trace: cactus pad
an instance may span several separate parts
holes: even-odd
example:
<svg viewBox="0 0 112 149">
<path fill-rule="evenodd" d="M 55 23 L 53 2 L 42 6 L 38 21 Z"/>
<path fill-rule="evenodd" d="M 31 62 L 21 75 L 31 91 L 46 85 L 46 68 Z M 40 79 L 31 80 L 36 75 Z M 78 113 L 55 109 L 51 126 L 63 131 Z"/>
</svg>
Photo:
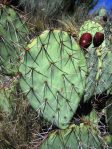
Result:
<svg viewBox="0 0 112 149">
<path fill-rule="evenodd" d="M 89 100 L 91 96 L 98 94 L 100 94 L 106 90 L 110 87 L 111 87 L 112 78 L 111 75 L 111 63 L 112 55 L 111 53 L 106 46 L 106 41 L 104 40 L 102 44 L 99 47 L 95 48 L 94 47 L 93 42 L 87 50 L 89 52 L 86 55 L 87 62 L 88 68 L 88 76 L 86 81 L 86 85 L 84 99 L 85 101 Z M 87 32 L 92 34 L 93 38 L 94 38 L 95 35 L 97 33 L 95 32 L 104 33 L 104 29 L 103 28 L 99 23 L 96 23 L 93 21 L 88 20 L 90 21 L 85 21 L 85 22 L 80 29 L 79 38 L 83 33 Z"/>
<path fill-rule="evenodd" d="M 15 10 L 7 6 L 5 6 L 3 5 L 0 9 L 0 65 L 2 72 L 9 73 L 14 73 L 16 72 L 18 67 L 17 67 L 21 58 L 21 49 L 23 49 L 26 45 L 28 30 L 24 22 L 24 21 L 21 20 L 18 14 Z"/>
<path fill-rule="evenodd" d="M 46 138 L 40 147 L 40 149 L 59 149 L 57 148 L 64 149 L 76 149 L 74 148 L 80 149 L 78 148 L 83 149 L 97 149 L 101 148 L 105 146 L 106 148 L 105 142 L 103 140 L 98 134 L 97 130 L 93 127 L 91 125 L 91 127 L 87 125 L 81 124 L 82 125 L 78 126 L 73 125 L 71 126 L 67 129 L 63 130 L 59 130 L 52 133 L 48 135 L 47 140 Z"/>
<path fill-rule="evenodd" d="M 32 41 L 28 46 L 25 51 L 24 60 L 19 69 L 22 75 L 20 82 L 21 87 L 23 91 L 26 95 L 29 101 L 33 108 L 39 112 L 44 118 L 61 128 L 65 128 L 68 124 L 77 108 L 81 99 L 85 86 L 86 73 L 87 71 L 86 61 L 82 51 L 76 42 L 73 37 L 66 32 L 59 30 L 46 30 L 39 36 Z"/>
<path fill-rule="evenodd" d="M 97 85 L 95 94 L 100 94 L 105 91 L 112 87 L 112 52 L 111 51 L 107 51 L 107 50 L 103 52 L 102 59 L 102 70 L 101 75 L 98 82 L 98 85 Z"/>
</svg>

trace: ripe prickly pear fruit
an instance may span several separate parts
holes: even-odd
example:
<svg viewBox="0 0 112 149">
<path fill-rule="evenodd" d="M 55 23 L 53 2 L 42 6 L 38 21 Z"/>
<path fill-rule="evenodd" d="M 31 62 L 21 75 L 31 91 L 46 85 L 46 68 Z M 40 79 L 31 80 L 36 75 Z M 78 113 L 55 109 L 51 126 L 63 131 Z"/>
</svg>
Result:
<svg viewBox="0 0 112 149">
<path fill-rule="evenodd" d="M 79 43 L 80 47 L 84 49 L 88 48 L 92 42 L 92 35 L 91 34 L 86 32 L 87 33 L 82 34 L 80 38 Z"/>
<path fill-rule="evenodd" d="M 94 47 L 99 47 L 102 43 L 104 40 L 104 34 L 100 32 L 96 32 L 96 33 L 93 39 L 93 43 Z"/>
</svg>

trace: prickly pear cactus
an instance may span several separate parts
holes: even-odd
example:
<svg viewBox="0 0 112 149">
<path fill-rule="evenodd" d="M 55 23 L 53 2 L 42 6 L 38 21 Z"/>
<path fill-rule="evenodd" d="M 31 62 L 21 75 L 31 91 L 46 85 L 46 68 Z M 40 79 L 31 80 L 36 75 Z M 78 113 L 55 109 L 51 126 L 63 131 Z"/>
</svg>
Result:
<svg viewBox="0 0 112 149">
<path fill-rule="evenodd" d="M 100 62 L 98 65 L 98 59 L 97 55 L 96 55 L 94 50 L 93 49 L 94 54 L 92 53 L 92 49 L 90 49 L 91 51 L 91 55 L 89 52 L 86 57 L 88 58 L 88 68 L 90 69 L 88 69 L 90 73 L 89 74 L 87 79 L 87 83 L 85 91 L 85 97 L 84 95 L 85 100 L 89 99 L 93 94 L 96 95 L 100 94 L 112 87 L 112 75 L 111 77 L 112 71 L 112 52 L 110 51 L 106 48 L 104 49 L 102 48 L 101 55 L 99 63 Z"/>
<path fill-rule="evenodd" d="M 104 140 L 98 135 L 98 133 L 97 129 L 91 126 L 82 124 L 80 126 L 74 125 L 68 127 L 70 128 L 63 130 L 58 130 L 53 132 L 48 135 L 48 136 L 44 141 L 40 147 L 40 149 L 59 149 L 57 148 L 66 149 L 76 149 L 74 148 L 88 149 L 92 148 L 97 149 L 104 147 L 106 147 L 109 145 L 106 145 Z"/>
<path fill-rule="evenodd" d="M 94 48 L 90 48 L 92 49 L 89 49 L 87 54 L 86 55 L 88 70 L 88 76 L 86 80 L 86 84 L 84 96 L 84 101 L 86 101 L 90 99 L 90 96 L 91 98 L 94 94 L 95 89 L 96 85 L 96 83 L 97 83 L 95 79 L 97 74 L 97 66 L 98 64 L 97 63 L 98 59 L 96 54 Z"/>
<path fill-rule="evenodd" d="M 12 73 L 12 74 L 18 71 L 18 68 L 19 62 L 21 58 L 22 49 L 25 47 L 28 39 L 27 37 L 28 35 L 28 28 L 27 28 L 25 23 L 20 18 L 18 14 L 14 9 L 4 5 L 2 5 L 0 9 L 0 68 L 2 73 L 8 73 L 8 74 Z"/>
<path fill-rule="evenodd" d="M 96 76 L 98 72 L 97 67 L 98 69 L 98 59 L 96 51 L 97 51 L 95 47 L 94 49 L 93 41 L 87 50 L 87 52 L 85 56 L 87 60 L 88 70 L 88 76 L 86 82 L 86 86 L 85 90 L 84 101 L 86 101 L 90 99 L 90 97 L 94 95 L 94 93 L 96 86 L 97 83 Z M 89 21 L 85 21 L 83 25 L 81 27 L 79 32 L 79 36 L 80 38 L 82 34 L 88 32 L 89 34 L 90 32 L 93 38 L 95 34 L 97 32 L 105 33 L 104 32 L 103 28 L 100 24 L 93 22 L 95 21 L 87 20 Z"/>
<path fill-rule="evenodd" d="M 89 100 L 92 95 L 100 94 L 107 90 L 107 89 L 111 87 L 112 81 L 111 72 L 112 74 L 112 60 L 111 62 L 112 57 L 112 53 L 108 48 L 106 45 L 105 39 L 104 42 L 98 47 L 94 48 L 94 47 L 92 43 L 89 48 L 86 50 L 88 51 L 86 55 L 87 62 L 88 66 L 88 76 L 85 90 L 84 101 Z M 79 38 L 83 33 L 87 32 L 91 33 L 93 37 L 93 39 L 96 32 L 104 33 L 104 30 L 101 25 L 92 21 L 86 21 L 82 27 L 80 29 Z"/>
<path fill-rule="evenodd" d="M 105 91 L 109 89 L 111 86 L 112 88 L 112 52 L 111 51 L 108 51 L 104 52 L 101 58 L 102 58 L 102 66 L 101 70 L 102 68 L 101 75 L 98 81 L 98 85 L 97 85 L 95 94 L 100 94 Z"/>
<path fill-rule="evenodd" d="M 33 108 L 39 112 L 44 118 L 61 128 L 66 128 L 78 106 L 84 91 L 85 87 L 85 82 L 87 69 L 86 62 L 83 52 L 78 45 L 74 39 L 66 32 L 59 30 L 45 30 L 41 35 L 36 38 L 30 43 L 26 49 L 23 62 L 21 65 L 19 70 L 22 75 L 20 82 L 20 85 L 23 91 L 26 95 L 29 101 Z"/>
</svg>

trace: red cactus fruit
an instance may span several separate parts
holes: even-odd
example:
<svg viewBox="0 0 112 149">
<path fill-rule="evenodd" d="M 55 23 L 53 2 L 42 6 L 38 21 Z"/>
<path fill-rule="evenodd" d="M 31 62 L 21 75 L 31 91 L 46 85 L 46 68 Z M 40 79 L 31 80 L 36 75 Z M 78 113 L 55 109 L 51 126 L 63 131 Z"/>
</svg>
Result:
<svg viewBox="0 0 112 149">
<path fill-rule="evenodd" d="M 94 47 L 97 47 L 101 45 L 104 40 L 104 34 L 100 32 L 96 32 L 96 33 L 93 39 L 93 43 Z"/>
<path fill-rule="evenodd" d="M 88 48 L 92 42 L 92 35 L 91 34 L 86 32 L 87 33 L 82 34 L 80 38 L 79 43 L 80 47 L 84 49 Z"/>
</svg>

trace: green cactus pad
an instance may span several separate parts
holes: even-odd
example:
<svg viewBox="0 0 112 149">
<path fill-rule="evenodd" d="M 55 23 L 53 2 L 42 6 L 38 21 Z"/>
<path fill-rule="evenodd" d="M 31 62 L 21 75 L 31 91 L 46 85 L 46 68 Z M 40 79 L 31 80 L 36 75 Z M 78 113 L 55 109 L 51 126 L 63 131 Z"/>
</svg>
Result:
<svg viewBox="0 0 112 149">
<path fill-rule="evenodd" d="M 16 73 L 14 72 L 18 71 L 17 67 L 21 58 L 21 51 L 26 45 L 27 40 L 28 40 L 27 36 L 28 34 L 28 30 L 25 23 L 21 20 L 18 14 L 15 10 L 7 6 L 2 6 L 0 9 L 0 65 L 2 72 L 7 73 Z"/>
<path fill-rule="evenodd" d="M 106 146 L 104 141 L 103 140 L 98 134 L 97 130 L 93 127 L 88 125 L 81 124 L 80 126 L 73 125 L 68 128 L 69 129 L 62 130 L 58 130 L 54 132 L 49 134 L 48 136 L 43 142 L 40 147 L 40 149 L 71 149 L 100 149 L 105 146 Z"/>
<path fill-rule="evenodd" d="M 111 82 L 111 78 L 108 80 L 110 76 L 110 72 L 109 71 L 107 72 L 107 65 L 106 67 L 104 66 L 109 64 L 106 62 L 111 60 L 107 60 L 104 58 L 103 59 L 106 50 L 106 44 L 105 39 L 102 44 L 98 48 L 94 48 L 93 42 L 87 50 L 86 58 L 88 67 L 88 76 L 86 82 L 86 86 L 85 90 L 84 101 L 86 101 L 88 100 L 94 95 L 101 93 L 110 86 Z M 79 38 L 83 33 L 87 32 L 91 33 L 91 34 L 94 38 L 95 33 L 98 32 L 104 33 L 104 29 L 103 28 L 100 24 L 90 20 L 87 21 L 86 20 L 82 26 L 81 26 L 79 34 Z M 104 80 L 106 80 L 106 83 L 106 84 L 105 84 L 101 82 Z M 99 57 L 99 53 L 101 54 L 100 59 Z M 106 75 L 108 77 L 105 79 Z M 108 81 L 110 81 L 110 85 Z M 100 64 L 99 62 L 100 60 Z M 102 70 L 101 68 L 102 66 Z M 101 85 L 103 84 L 103 86 Z M 105 85 L 107 84 L 107 86 Z"/>
<path fill-rule="evenodd" d="M 26 95 L 29 101 L 33 108 L 39 112 L 44 118 L 61 128 L 65 128 L 68 124 L 77 108 L 81 99 L 83 92 L 84 92 L 86 75 L 87 70 L 86 61 L 83 53 L 74 39 L 67 33 L 63 31 L 59 30 L 46 30 L 39 36 L 32 41 L 28 46 L 25 53 L 24 60 L 19 69 L 22 74 L 21 80 L 20 81 L 20 85 L 23 91 Z"/>
<path fill-rule="evenodd" d="M 112 87 L 112 52 L 110 51 L 105 50 L 103 53 L 102 58 L 101 56 L 102 60 L 102 70 L 101 75 L 99 79 L 98 84 L 96 88 L 95 94 L 100 94 L 105 91 Z"/>
<path fill-rule="evenodd" d="M 94 94 L 94 93 L 96 86 L 97 82 L 95 80 L 97 73 L 97 66 L 98 64 L 97 63 L 98 59 L 95 51 L 94 48 L 90 48 L 92 49 L 89 49 L 87 54 L 86 55 L 88 70 L 88 76 L 86 80 L 86 84 L 84 96 L 84 102 L 85 102 L 90 99 L 90 96 L 91 98 Z"/>
</svg>

